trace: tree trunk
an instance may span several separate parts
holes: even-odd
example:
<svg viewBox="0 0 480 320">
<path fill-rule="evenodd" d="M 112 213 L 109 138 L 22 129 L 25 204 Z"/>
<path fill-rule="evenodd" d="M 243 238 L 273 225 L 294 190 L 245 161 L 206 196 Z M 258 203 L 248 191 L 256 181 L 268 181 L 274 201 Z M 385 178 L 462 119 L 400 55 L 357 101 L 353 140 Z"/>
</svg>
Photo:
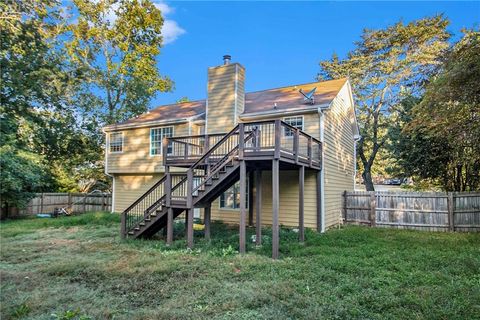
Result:
<svg viewBox="0 0 480 320">
<path fill-rule="evenodd" d="M 371 167 L 369 167 L 365 166 L 363 171 L 362 174 L 362 175 L 366 189 L 366 191 L 375 191 L 375 190 L 371 174 Z"/>
</svg>

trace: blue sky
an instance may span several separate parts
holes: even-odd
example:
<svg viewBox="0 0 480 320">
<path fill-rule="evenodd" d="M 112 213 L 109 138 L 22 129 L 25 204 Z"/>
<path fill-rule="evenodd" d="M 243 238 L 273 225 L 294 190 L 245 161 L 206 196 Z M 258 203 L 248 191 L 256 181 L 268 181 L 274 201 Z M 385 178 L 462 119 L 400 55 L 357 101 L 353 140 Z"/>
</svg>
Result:
<svg viewBox="0 0 480 320">
<path fill-rule="evenodd" d="M 161 93 L 152 102 L 151 107 L 174 102 L 180 98 L 186 96 L 193 100 L 206 98 L 207 67 L 221 64 L 223 54 L 232 54 L 232 61 L 240 63 L 246 67 L 246 91 L 253 91 L 313 81 L 319 69 L 318 62 L 330 58 L 335 51 L 341 57 L 354 47 L 354 41 L 358 40 L 364 28 L 378 29 L 394 23 L 400 19 L 406 22 L 424 17 L 442 13 L 451 21 L 449 29 L 456 40 L 461 35 L 460 30 L 465 27 L 479 27 L 480 17 L 480 2 L 222 2 L 168 2 L 158 3 L 166 13 L 168 24 L 164 30 L 169 41 L 162 49 L 158 65 L 160 72 L 175 81 L 175 90 L 171 93 Z"/>
</svg>

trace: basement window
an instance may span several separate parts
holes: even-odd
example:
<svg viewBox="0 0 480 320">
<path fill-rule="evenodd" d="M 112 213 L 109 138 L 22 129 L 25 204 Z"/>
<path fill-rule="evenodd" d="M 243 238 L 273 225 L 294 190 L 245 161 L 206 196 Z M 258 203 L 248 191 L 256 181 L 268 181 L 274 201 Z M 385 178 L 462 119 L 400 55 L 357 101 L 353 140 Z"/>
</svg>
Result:
<svg viewBox="0 0 480 320">
<path fill-rule="evenodd" d="M 150 155 L 161 155 L 163 151 L 163 138 L 168 137 L 172 137 L 173 135 L 173 127 L 162 127 L 160 128 L 154 128 L 150 129 Z M 172 152 L 172 147 L 170 143 L 167 149 L 167 154 L 171 154 Z"/>
<path fill-rule="evenodd" d="M 303 131 L 304 121 L 303 116 L 297 116 L 295 117 L 285 117 L 283 121 L 291 126 Z M 292 129 L 286 128 L 284 130 L 284 136 L 289 137 L 293 136 L 294 135 L 294 131 Z"/>
<path fill-rule="evenodd" d="M 235 210 L 240 209 L 240 182 L 238 181 L 230 188 L 220 195 L 220 209 Z M 246 182 L 246 208 L 250 207 L 249 206 L 249 189 L 248 176 Z"/>
<path fill-rule="evenodd" d="M 124 141 L 123 132 L 114 132 L 109 134 L 109 147 L 110 153 L 119 153 L 123 152 L 123 147 Z"/>
</svg>

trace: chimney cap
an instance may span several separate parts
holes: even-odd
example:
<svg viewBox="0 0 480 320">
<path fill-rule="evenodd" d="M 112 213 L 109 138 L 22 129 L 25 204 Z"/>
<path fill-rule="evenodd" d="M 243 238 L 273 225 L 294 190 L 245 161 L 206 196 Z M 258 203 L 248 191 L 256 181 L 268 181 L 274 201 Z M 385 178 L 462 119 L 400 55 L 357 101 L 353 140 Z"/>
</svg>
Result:
<svg viewBox="0 0 480 320">
<path fill-rule="evenodd" d="M 229 64 L 231 59 L 231 55 L 224 55 L 223 58 L 224 61 L 224 65 L 228 65 Z"/>
</svg>

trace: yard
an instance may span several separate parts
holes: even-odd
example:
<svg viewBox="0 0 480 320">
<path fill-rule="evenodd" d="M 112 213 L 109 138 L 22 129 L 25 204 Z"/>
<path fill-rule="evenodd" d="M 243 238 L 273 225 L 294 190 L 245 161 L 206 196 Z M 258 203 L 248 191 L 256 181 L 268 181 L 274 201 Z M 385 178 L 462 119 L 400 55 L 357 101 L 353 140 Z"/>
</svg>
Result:
<svg viewBox="0 0 480 320">
<path fill-rule="evenodd" d="M 196 236 L 196 245 L 193 251 L 185 249 L 182 224 L 176 224 L 177 241 L 168 249 L 162 240 L 120 240 L 119 235 L 119 217 L 106 213 L 93 213 L 80 216 L 54 219 L 31 219 L 1 222 L 1 318 L 58 319 L 269 319 L 327 318 L 390 319 L 465 319 L 480 318 L 480 234 L 434 233 L 349 226 L 321 235 L 307 231 L 305 245 L 296 242 L 297 233 L 286 229 L 281 230 L 281 260 L 270 260 L 269 229 L 264 230 L 264 247 L 257 248 L 250 242 L 246 256 L 237 255 L 238 231 L 221 224 L 213 224 L 211 243 L 204 242 L 200 231 Z M 254 232 L 248 229 L 248 240 Z"/>
</svg>

